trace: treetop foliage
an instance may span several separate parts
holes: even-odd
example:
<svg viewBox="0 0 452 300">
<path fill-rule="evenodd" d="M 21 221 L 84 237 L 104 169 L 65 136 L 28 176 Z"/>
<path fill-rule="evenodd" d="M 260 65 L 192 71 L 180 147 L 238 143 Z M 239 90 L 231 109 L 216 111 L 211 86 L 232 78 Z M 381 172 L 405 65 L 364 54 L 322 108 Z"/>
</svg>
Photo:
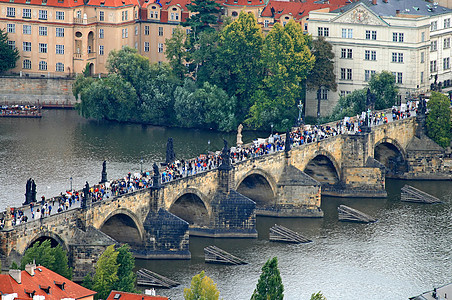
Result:
<svg viewBox="0 0 452 300">
<path fill-rule="evenodd" d="M 217 289 L 216 285 L 211 278 L 205 275 L 205 271 L 203 271 L 195 276 L 194 275 L 192 279 L 190 288 L 184 288 L 184 300 L 218 300 L 220 292 Z"/>
<path fill-rule="evenodd" d="M 284 288 L 282 282 L 279 270 L 277 264 L 277 258 L 275 257 L 268 260 L 262 268 L 262 272 L 257 284 L 256 288 L 250 300 L 266 300 L 270 299 L 275 300 L 282 300 L 284 296 L 283 295 Z"/>
<path fill-rule="evenodd" d="M 6 31 L 7 30 L 0 29 L 0 74 L 6 71 L 15 67 L 16 63 L 19 58 L 19 52 L 17 48 L 11 48 L 11 47 L 8 43 L 8 35 Z"/>
<path fill-rule="evenodd" d="M 428 114 L 426 119 L 427 135 L 438 144 L 444 148 L 450 146 L 452 135 L 452 125 L 450 105 L 449 97 L 438 92 L 433 91 L 427 105 L 428 110 Z"/>
</svg>

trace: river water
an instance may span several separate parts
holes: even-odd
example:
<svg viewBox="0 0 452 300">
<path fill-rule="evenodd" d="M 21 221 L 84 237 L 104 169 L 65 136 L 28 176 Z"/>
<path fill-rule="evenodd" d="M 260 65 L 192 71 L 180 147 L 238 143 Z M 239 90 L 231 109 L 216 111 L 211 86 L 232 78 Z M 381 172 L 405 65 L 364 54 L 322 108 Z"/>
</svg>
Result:
<svg viewBox="0 0 452 300">
<path fill-rule="evenodd" d="M 368 299 L 405 299 L 444 284 L 452 282 L 452 182 L 403 181 L 387 180 L 388 199 L 347 199 L 323 197 L 321 204 L 326 216 L 321 219 L 282 219 L 257 217 L 258 239 L 218 239 L 190 238 L 191 261 L 154 261 L 136 260 L 137 267 L 145 267 L 180 282 L 182 286 L 169 290 L 158 290 L 159 294 L 176 299 L 183 299 L 183 288 L 188 287 L 192 276 L 203 270 L 216 282 L 224 300 L 249 299 L 255 287 L 263 265 L 267 259 L 277 255 L 285 292 L 285 299 L 308 299 L 313 292 L 321 291 L 329 300 Z M 42 119 L 14 119 L 0 118 L 0 209 L 19 205 L 24 201 L 25 185 L 28 178 L 33 177 L 37 185 L 37 195 L 50 197 L 70 188 L 71 180 L 74 188 L 81 189 L 85 181 L 92 183 L 100 181 L 103 160 L 107 160 L 108 179 L 125 176 L 129 172 L 140 172 L 142 157 L 144 169 L 150 169 L 153 161 L 164 161 L 167 137 L 173 137 L 176 154 L 179 158 L 189 158 L 210 150 L 218 150 L 223 146 L 222 137 L 235 143 L 235 135 L 202 130 L 168 129 L 161 127 L 117 124 L 105 122 L 88 121 L 78 116 L 75 111 L 44 111 Z M 216 245 L 250 263 L 242 266 L 228 266 L 204 264 L 203 248 L 209 245 Z M 276 223 L 288 227 L 313 240 L 313 243 L 297 245 L 268 242 L 268 229 Z M 406 182 L 442 199 L 445 203 L 437 205 L 424 205 L 400 202 L 400 189 Z M 372 224 L 338 223 L 336 207 L 341 204 L 346 204 L 378 218 L 378 222 Z M 256 137 L 256 133 L 244 132 L 244 141 L 248 142 Z"/>
</svg>

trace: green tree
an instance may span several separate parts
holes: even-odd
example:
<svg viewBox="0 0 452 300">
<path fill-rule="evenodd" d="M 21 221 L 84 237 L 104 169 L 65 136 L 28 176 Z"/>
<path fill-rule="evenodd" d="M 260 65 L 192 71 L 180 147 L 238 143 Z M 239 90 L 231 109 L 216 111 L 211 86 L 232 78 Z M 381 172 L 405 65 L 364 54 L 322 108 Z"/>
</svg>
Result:
<svg viewBox="0 0 452 300">
<path fill-rule="evenodd" d="M 220 34 L 218 49 L 218 58 L 222 61 L 218 65 L 219 71 L 212 77 L 213 83 L 227 92 L 229 96 L 236 96 L 237 100 L 236 116 L 239 123 L 243 120 L 247 114 L 252 104 L 251 97 L 255 90 L 257 90 L 261 84 L 263 76 L 262 51 L 264 38 L 260 28 L 254 15 L 242 11 L 237 20 L 226 26 Z"/>
<path fill-rule="evenodd" d="M 8 43 L 8 35 L 6 31 L 2 29 L 0 29 L 0 74 L 6 71 L 15 67 L 16 63 L 19 58 L 19 52 L 17 48 L 16 47 L 12 48 L 11 47 Z"/>
<path fill-rule="evenodd" d="M 372 76 L 369 82 L 369 86 L 372 93 L 376 95 L 375 109 L 379 110 L 381 109 L 390 108 L 396 104 L 397 97 L 398 93 L 398 88 L 395 82 L 395 76 L 391 73 L 387 71 L 383 71 L 380 73 L 378 73 Z"/>
<path fill-rule="evenodd" d="M 332 115 L 326 121 L 335 121 L 343 119 L 345 117 L 350 117 L 355 116 L 366 110 L 366 105 L 367 89 L 361 89 L 359 90 L 355 90 L 351 93 L 343 97 L 341 97 L 333 110 Z"/>
<path fill-rule="evenodd" d="M 10 269 L 16 270 L 20 268 L 19 267 L 15 261 L 14 260 L 11 264 Z"/>
<path fill-rule="evenodd" d="M 452 135 L 451 131 L 452 129 L 451 118 L 450 101 L 448 97 L 438 92 L 433 91 L 427 105 L 428 110 L 428 114 L 426 119 L 427 135 L 438 144 L 444 148 L 448 147 L 450 144 Z"/>
<path fill-rule="evenodd" d="M 91 274 L 86 275 L 83 279 L 83 281 L 81 285 L 86 288 L 92 290 L 93 288 L 93 276 L 92 278 Z"/>
<path fill-rule="evenodd" d="M 283 292 L 284 290 L 279 270 L 277 264 L 277 258 L 275 257 L 268 260 L 263 267 L 261 275 L 259 279 L 255 290 L 250 300 L 269 300 L 267 299 L 276 300 L 283 300 Z"/>
<path fill-rule="evenodd" d="M 186 21 L 181 23 L 182 26 L 191 28 L 191 37 L 193 41 L 197 40 L 200 33 L 207 31 L 212 31 L 215 29 L 211 26 L 217 24 L 220 10 L 218 3 L 213 0 L 194 0 L 185 6 L 192 14 Z"/>
<path fill-rule="evenodd" d="M 38 265 L 42 265 L 59 274 L 69 279 L 72 279 L 72 268 L 69 267 L 68 259 L 66 251 L 65 252 L 59 244 L 57 247 L 52 248 L 50 240 L 46 240 L 41 243 L 39 242 L 34 243 L 34 245 L 26 250 L 21 260 L 20 269 L 25 269 L 25 265 L 34 262 Z"/>
<path fill-rule="evenodd" d="M 135 286 L 136 276 L 133 270 L 135 266 L 135 261 L 133 256 L 130 250 L 130 245 L 125 244 L 117 249 L 118 254 L 117 258 L 118 268 L 117 277 L 118 275 L 118 280 L 116 284 L 114 289 L 119 291 L 130 292 L 136 292 Z"/>
<path fill-rule="evenodd" d="M 115 250 L 114 245 L 109 245 L 100 257 L 96 264 L 95 269 L 95 274 L 93 278 L 93 289 L 98 293 L 97 296 L 98 299 L 106 299 L 109 294 L 111 290 L 113 290 L 118 280 L 118 266 L 119 266 L 117 262 L 118 252 Z"/>
<path fill-rule="evenodd" d="M 216 285 L 211 278 L 207 277 L 203 271 L 199 274 L 195 275 L 192 279 L 190 288 L 184 288 L 184 300 L 218 300 L 220 292 L 217 289 Z"/>
<path fill-rule="evenodd" d="M 327 299 L 319 290 L 319 292 L 312 294 L 310 299 L 313 300 L 327 300 Z"/>
<path fill-rule="evenodd" d="M 165 52 L 166 58 L 167 58 L 175 76 L 181 80 L 184 78 L 187 73 L 187 69 L 185 65 L 186 57 L 186 50 L 185 41 L 187 37 L 183 29 L 179 26 L 174 29 L 171 39 L 166 39 L 165 44 L 166 48 Z"/>
<path fill-rule="evenodd" d="M 334 54 L 332 51 L 332 45 L 323 38 L 325 37 L 320 37 L 312 42 L 312 53 L 315 57 L 315 62 L 314 66 L 310 72 L 307 80 L 306 81 L 307 89 L 317 91 L 317 95 L 322 87 L 335 92 L 337 89 L 337 84 L 335 79 L 334 70 Z M 320 116 L 320 99 L 317 99 L 318 103 L 317 108 L 317 115 Z"/>
</svg>

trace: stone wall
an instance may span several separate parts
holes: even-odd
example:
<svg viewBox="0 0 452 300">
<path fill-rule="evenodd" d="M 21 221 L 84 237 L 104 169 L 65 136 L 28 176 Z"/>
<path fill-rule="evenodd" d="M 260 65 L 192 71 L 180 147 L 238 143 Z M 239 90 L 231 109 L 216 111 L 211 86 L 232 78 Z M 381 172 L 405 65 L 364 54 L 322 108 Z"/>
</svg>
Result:
<svg viewBox="0 0 452 300">
<path fill-rule="evenodd" d="M 4 76 L 0 78 L 0 104 L 35 104 L 38 100 L 42 104 L 46 103 L 59 104 L 76 104 L 76 99 L 72 93 L 72 85 L 75 79 L 59 78 L 38 78 L 16 77 L 10 77 Z"/>
</svg>

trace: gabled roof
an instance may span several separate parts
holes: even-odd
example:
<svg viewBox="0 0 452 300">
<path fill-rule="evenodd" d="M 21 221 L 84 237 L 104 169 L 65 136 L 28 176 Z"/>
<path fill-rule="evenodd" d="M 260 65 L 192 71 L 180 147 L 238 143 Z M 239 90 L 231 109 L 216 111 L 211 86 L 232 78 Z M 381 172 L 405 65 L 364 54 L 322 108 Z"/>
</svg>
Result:
<svg viewBox="0 0 452 300">
<path fill-rule="evenodd" d="M 366 6 L 376 14 L 376 15 L 384 17 L 396 16 L 398 10 L 400 15 L 405 15 L 429 16 L 452 12 L 452 9 L 440 6 L 434 1 L 430 2 L 423 0 L 388 0 L 385 2 L 382 0 L 376 0 L 376 5 L 372 4 L 372 0 L 360 0 L 349 5 L 331 12 L 338 13 L 345 12 L 353 8 L 357 5 L 362 4 Z"/>
<path fill-rule="evenodd" d="M 183 11 L 189 11 L 186 7 L 187 4 L 191 3 L 191 0 L 150 0 L 148 1 L 144 0 L 140 0 L 142 4 L 142 7 L 145 8 L 150 5 L 154 4 L 158 7 L 163 10 L 168 10 L 169 7 L 172 6 L 176 5 L 180 7 Z"/>
<path fill-rule="evenodd" d="M 83 0 L 49 0 L 45 1 L 39 0 L 31 0 L 28 2 L 25 0 L 14 0 L 13 4 L 22 4 L 33 5 L 37 5 L 44 8 L 47 6 L 52 7 L 61 7 L 68 8 L 80 6 L 83 6 L 84 4 Z M 10 1 L 8 0 L 0 0 L 0 2 L 6 3 L 10 3 Z M 44 5 L 42 4 L 45 3 Z"/>
<path fill-rule="evenodd" d="M 168 300 L 168 297 L 158 296 L 152 296 L 144 294 L 137 294 L 124 292 L 112 290 L 106 300 Z"/>
<path fill-rule="evenodd" d="M 304 2 L 293 2 L 283 1 L 271 0 L 268 4 L 263 11 L 261 15 L 263 17 L 274 17 L 274 19 L 279 20 L 281 16 L 287 14 L 291 14 L 295 20 L 299 20 L 306 16 L 308 16 L 310 11 L 327 8 L 334 10 L 344 6 L 349 2 L 346 0 L 333 0 L 327 1 L 307 0 Z"/>
<path fill-rule="evenodd" d="M 42 266 L 37 266 L 32 277 L 27 271 L 21 271 L 21 283 L 19 283 L 8 274 L 0 274 L 0 294 L 10 294 L 17 293 L 17 299 L 24 300 L 32 300 L 33 296 L 30 294 L 44 296 L 46 300 L 60 300 L 66 298 L 79 299 L 95 295 L 96 292 L 83 287 L 56 273 Z M 50 286 L 50 292 L 48 295 L 45 290 Z"/>
<path fill-rule="evenodd" d="M 265 1 L 263 0 L 225 0 L 223 4 L 227 6 L 263 6 L 265 5 Z"/>
<path fill-rule="evenodd" d="M 87 4 L 89 6 L 94 6 L 113 7 L 119 7 L 132 6 L 136 6 L 140 5 L 138 0 L 89 0 Z M 78 0 L 81 1 L 83 0 Z"/>
</svg>

